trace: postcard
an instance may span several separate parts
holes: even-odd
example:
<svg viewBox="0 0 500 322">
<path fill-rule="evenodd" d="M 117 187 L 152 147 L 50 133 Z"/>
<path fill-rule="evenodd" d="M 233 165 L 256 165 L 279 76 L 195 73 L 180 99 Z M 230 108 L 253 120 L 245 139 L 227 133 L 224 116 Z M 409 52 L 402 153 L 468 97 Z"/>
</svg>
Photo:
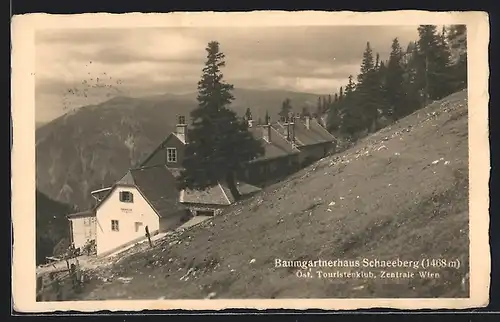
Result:
<svg viewBox="0 0 500 322">
<path fill-rule="evenodd" d="M 256 11 L 252 12 L 198 12 L 58 15 L 34 14 L 15 16 L 12 21 L 12 140 L 13 307 L 19 312 L 28 312 L 171 309 L 218 310 L 227 308 L 351 310 L 365 308 L 428 309 L 485 307 L 488 303 L 490 279 L 489 215 L 488 66 L 489 23 L 486 12 L 391 11 L 387 12 Z"/>
</svg>

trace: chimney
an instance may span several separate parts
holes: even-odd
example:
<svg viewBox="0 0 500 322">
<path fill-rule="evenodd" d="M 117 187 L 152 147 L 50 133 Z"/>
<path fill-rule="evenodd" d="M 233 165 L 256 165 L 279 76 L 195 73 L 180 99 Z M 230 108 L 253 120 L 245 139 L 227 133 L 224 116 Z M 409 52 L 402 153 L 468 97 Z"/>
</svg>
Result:
<svg viewBox="0 0 500 322">
<path fill-rule="evenodd" d="M 269 120 L 268 121 L 267 119 L 266 124 L 262 125 L 263 134 L 263 138 L 266 142 L 270 143 L 271 141 L 271 126 Z"/>
<path fill-rule="evenodd" d="M 293 115 L 290 119 L 289 124 L 290 130 L 291 142 L 295 142 L 295 123 Z"/>
<path fill-rule="evenodd" d="M 287 117 L 284 124 L 286 126 L 287 132 L 287 140 L 290 140 L 291 139 L 290 126 L 290 122 L 291 118 Z"/>
<path fill-rule="evenodd" d="M 310 116 L 305 116 L 305 125 L 308 130 L 310 129 Z"/>
<path fill-rule="evenodd" d="M 178 122 L 176 126 L 176 133 L 179 138 L 184 142 L 186 142 L 187 136 L 187 125 L 185 121 L 185 116 L 182 116 L 182 115 L 178 117 Z"/>
</svg>

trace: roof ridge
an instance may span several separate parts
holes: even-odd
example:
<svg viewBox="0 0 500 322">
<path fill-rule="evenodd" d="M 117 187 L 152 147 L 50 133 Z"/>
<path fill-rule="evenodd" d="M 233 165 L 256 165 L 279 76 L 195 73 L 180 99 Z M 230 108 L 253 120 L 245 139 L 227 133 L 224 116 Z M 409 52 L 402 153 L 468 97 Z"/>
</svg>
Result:
<svg viewBox="0 0 500 322">
<path fill-rule="evenodd" d="M 227 195 L 223 187 L 219 181 L 218 184 L 218 185 L 220 189 L 221 189 L 224 196 L 230 205 L 232 203 L 228 196 Z"/>
</svg>

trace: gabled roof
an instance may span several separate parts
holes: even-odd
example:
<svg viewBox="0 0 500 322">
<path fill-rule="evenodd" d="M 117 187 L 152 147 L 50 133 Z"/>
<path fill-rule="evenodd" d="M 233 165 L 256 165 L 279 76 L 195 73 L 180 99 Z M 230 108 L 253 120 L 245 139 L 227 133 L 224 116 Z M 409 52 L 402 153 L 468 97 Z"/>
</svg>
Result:
<svg viewBox="0 0 500 322">
<path fill-rule="evenodd" d="M 275 128 L 272 124 L 271 126 L 271 133 L 270 142 L 265 141 L 263 137 L 263 132 L 265 129 L 261 126 L 257 126 L 249 128 L 249 131 L 253 134 L 254 138 L 261 141 L 265 151 L 264 155 L 252 161 L 256 161 L 267 160 L 277 158 L 299 153 L 300 151 L 295 148 L 291 143 L 285 140 Z"/>
<path fill-rule="evenodd" d="M 223 183 L 220 183 L 215 186 L 201 191 L 197 190 L 186 189 L 180 192 L 180 201 L 183 203 L 192 203 L 212 205 L 229 205 L 235 202 L 235 199 L 227 185 Z M 261 190 L 260 188 L 241 182 L 237 182 L 237 188 L 241 196 L 250 194 L 255 193 Z"/>
<path fill-rule="evenodd" d="M 311 118 L 309 122 L 309 130 L 303 121 L 299 119 L 295 119 L 293 124 L 295 136 L 295 142 L 299 147 L 325 143 L 332 142 L 335 140 L 335 137 L 328 132 L 325 128 L 318 123 L 315 119 Z M 277 130 L 283 138 L 287 138 L 287 124 L 285 123 L 278 122 L 276 126 Z"/>
<path fill-rule="evenodd" d="M 176 213 L 185 209 L 179 202 L 177 184 L 175 179 L 166 166 L 152 166 L 154 167 L 140 168 L 130 170 L 131 175 L 138 190 L 142 193 L 144 197 L 156 211 L 159 216 L 163 218 Z"/>
<path fill-rule="evenodd" d="M 328 142 L 332 142 L 336 140 L 335 136 L 332 135 L 323 125 L 319 123 L 319 121 L 314 118 L 311 118 L 310 123 L 310 129 L 316 133 L 320 136 L 323 137 L 324 140 Z"/>
<path fill-rule="evenodd" d="M 155 211 L 159 217 L 164 218 L 174 214 L 185 209 L 179 201 L 178 196 L 178 191 L 175 178 L 165 165 L 158 165 L 160 166 L 144 167 L 130 169 L 120 180 L 115 183 L 109 192 L 94 209 L 94 212 L 108 198 L 117 187 L 122 186 L 132 186 L 138 189 L 142 195 Z"/>
<path fill-rule="evenodd" d="M 179 199 L 181 203 L 192 203 L 212 205 L 229 205 L 235 202 L 235 199 L 230 190 L 225 183 L 221 183 L 204 190 L 199 190 L 185 189 L 181 191 Z M 251 194 L 260 191 L 261 189 L 252 185 L 242 182 L 237 182 L 236 184 L 239 192 L 242 196 Z M 176 169 L 170 168 L 170 170 L 175 177 L 179 176 L 181 169 Z"/>
<path fill-rule="evenodd" d="M 165 143 L 173 137 L 174 137 L 180 141 L 181 143 L 186 144 L 185 140 L 181 139 L 175 132 L 171 132 L 152 152 L 141 162 L 140 161 L 139 167 L 141 167 L 145 165 L 159 150 L 161 150 Z"/>
<path fill-rule="evenodd" d="M 115 184 L 127 186 L 134 186 L 135 184 L 134 179 L 130 170 L 122 177 L 122 178 L 115 183 Z"/>
</svg>

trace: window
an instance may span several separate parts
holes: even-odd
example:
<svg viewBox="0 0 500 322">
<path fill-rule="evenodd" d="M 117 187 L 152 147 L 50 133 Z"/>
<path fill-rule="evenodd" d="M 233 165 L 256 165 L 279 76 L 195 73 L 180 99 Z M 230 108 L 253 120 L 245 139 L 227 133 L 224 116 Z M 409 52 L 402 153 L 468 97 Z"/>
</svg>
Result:
<svg viewBox="0 0 500 322">
<path fill-rule="evenodd" d="M 118 220 L 111 220 L 111 227 L 112 231 L 119 231 L 119 224 Z"/>
<path fill-rule="evenodd" d="M 143 225 L 143 223 L 141 222 L 135 222 L 135 232 L 139 232 L 139 231 Z"/>
<path fill-rule="evenodd" d="M 132 203 L 133 201 L 133 194 L 131 192 L 125 191 L 121 191 L 120 194 L 120 200 L 121 202 L 125 202 Z"/>
<path fill-rule="evenodd" d="M 177 150 L 174 148 L 167 148 L 167 162 L 173 162 L 171 163 L 177 162 Z"/>
</svg>

